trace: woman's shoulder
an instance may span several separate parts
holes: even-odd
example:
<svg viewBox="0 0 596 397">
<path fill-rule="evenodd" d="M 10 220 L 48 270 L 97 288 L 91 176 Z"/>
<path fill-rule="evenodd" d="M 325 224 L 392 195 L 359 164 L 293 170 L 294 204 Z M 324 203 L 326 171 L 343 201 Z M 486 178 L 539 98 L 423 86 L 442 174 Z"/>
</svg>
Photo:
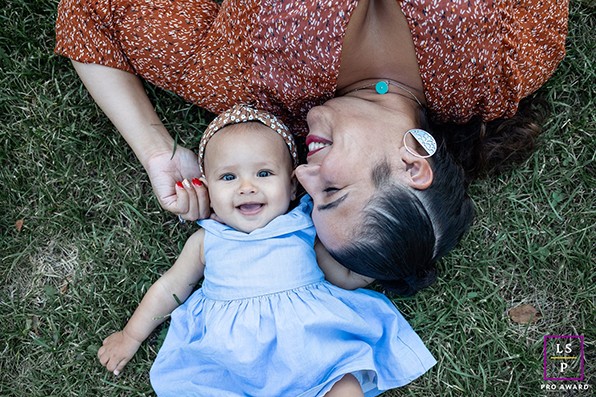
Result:
<svg viewBox="0 0 596 397">
<path fill-rule="evenodd" d="M 415 47 L 428 106 L 437 120 L 443 122 L 465 122 L 477 114 L 485 121 L 511 116 L 516 112 L 519 101 L 539 88 L 552 74 L 565 54 L 564 46 L 567 29 L 568 1 L 547 2 L 532 0 L 524 2 L 522 7 L 514 2 L 454 2 L 443 0 L 432 2 L 419 2 L 408 0 L 402 2 L 402 9 L 408 21 Z"/>
</svg>

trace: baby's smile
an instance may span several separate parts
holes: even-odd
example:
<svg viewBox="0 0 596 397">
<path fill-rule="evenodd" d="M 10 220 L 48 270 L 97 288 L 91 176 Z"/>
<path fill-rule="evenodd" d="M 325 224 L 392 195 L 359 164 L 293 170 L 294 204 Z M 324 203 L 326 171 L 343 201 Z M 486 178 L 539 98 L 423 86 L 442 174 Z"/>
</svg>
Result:
<svg viewBox="0 0 596 397">
<path fill-rule="evenodd" d="M 257 203 L 251 202 L 249 203 L 245 203 L 240 205 L 236 207 L 242 215 L 249 216 L 258 214 L 264 206 L 265 205 L 261 203 Z"/>
</svg>

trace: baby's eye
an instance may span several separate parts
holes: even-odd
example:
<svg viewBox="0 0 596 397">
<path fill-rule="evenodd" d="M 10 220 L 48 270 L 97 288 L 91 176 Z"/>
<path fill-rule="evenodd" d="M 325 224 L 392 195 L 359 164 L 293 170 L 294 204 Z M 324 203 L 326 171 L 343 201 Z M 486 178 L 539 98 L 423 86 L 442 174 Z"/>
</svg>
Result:
<svg viewBox="0 0 596 397">
<path fill-rule="evenodd" d="M 234 174 L 225 174 L 221 176 L 221 179 L 225 181 L 230 181 L 235 179 L 236 178 Z"/>
<path fill-rule="evenodd" d="M 257 173 L 257 177 L 267 177 L 273 174 L 269 171 L 266 170 L 262 170 Z"/>
</svg>

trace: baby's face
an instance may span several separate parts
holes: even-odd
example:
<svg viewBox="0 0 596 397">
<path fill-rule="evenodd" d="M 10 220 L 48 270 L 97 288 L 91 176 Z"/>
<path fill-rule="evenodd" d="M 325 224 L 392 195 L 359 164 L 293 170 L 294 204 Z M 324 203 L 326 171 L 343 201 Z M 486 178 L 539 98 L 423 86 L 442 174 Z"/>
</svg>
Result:
<svg viewBox="0 0 596 397">
<path fill-rule="evenodd" d="M 296 185 L 292 177 L 292 163 L 288 148 L 281 136 L 261 123 L 251 122 L 227 126 L 216 133 L 209 141 L 205 149 L 204 162 L 205 181 L 208 187 L 212 209 L 221 221 L 237 230 L 248 233 L 264 226 L 278 216 L 287 212 L 290 202 L 295 196 Z"/>
</svg>

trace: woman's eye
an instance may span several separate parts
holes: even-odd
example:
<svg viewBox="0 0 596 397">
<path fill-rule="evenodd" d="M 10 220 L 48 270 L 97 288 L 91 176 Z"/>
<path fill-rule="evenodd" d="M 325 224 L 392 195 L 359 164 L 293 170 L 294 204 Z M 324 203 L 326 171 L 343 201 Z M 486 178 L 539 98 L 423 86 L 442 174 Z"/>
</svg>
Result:
<svg viewBox="0 0 596 397">
<path fill-rule="evenodd" d="M 340 190 L 337 188 L 332 187 L 328 187 L 323 190 L 323 192 L 328 193 L 334 193 Z"/>
<path fill-rule="evenodd" d="M 257 177 L 267 177 L 271 175 L 272 173 L 269 171 L 262 170 L 257 173 Z"/>
<path fill-rule="evenodd" d="M 230 181 L 235 179 L 235 176 L 232 174 L 225 174 L 220 178 L 225 181 Z"/>
</svg>

